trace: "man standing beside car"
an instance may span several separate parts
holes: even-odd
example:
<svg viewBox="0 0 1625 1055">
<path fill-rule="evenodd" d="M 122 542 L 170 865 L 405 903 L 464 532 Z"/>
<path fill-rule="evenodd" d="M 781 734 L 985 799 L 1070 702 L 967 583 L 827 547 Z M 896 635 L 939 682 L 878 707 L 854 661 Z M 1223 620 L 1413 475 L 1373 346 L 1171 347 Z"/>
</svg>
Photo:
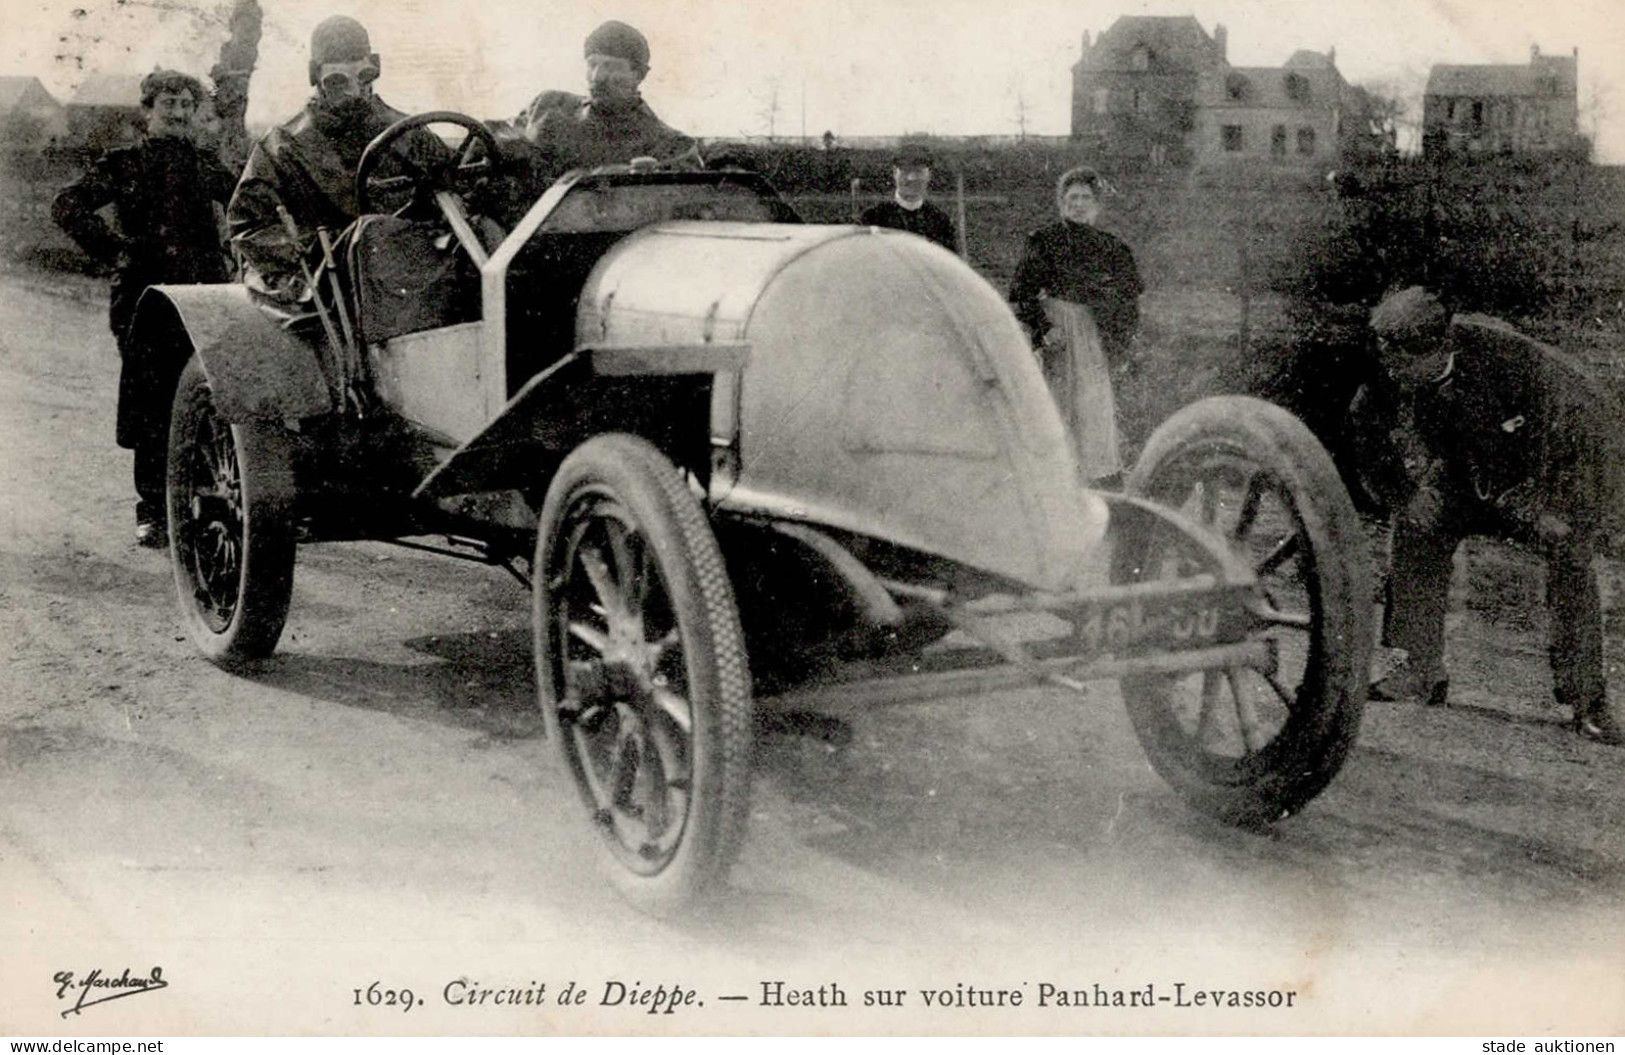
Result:
<svg viewBox="0 0 1625 1055">
<path fill-rule="evenodd" d="M 337 234 L 358 216 L 355 181 L 361 155 L 372 139 L 406 115 L 385 104 L 375 93 L 374 84 L 381 72 L 381 56 L 372 50 L 368 32 L 357 20 L 335 15 L 321 22 L 312 33 L 308 73 L 316 92 L 297 116 L 266 133 L 253 147 L 227 213 L 233 243 L 243 263 L 249 288 L 276 301 L 290 302 L 305 299 L 300 263 L 314 250 L 318 228 Z M 421 170 L 432 169 L 450 158 L 449 148 L 425 128 L 410 132 L 396 149 Z"/>
<path fill-rule="evenodd" d="M 169 412 L 175 381 L 183 365 L 129 341 L 129 328 L 139 296 L 149 284 L 225 283 L 230 277 L 229 259 L 221 240 L 216 208 L 229 202 L 236 179 L 212 153 L 196 148 L 196 112 L 208 97 L 198 79 L 173 70 L 156 70 L 141 81 L 140 100 L 147 119 L 146 135 L 139 144 L 109 151 L 78 180 L 63 188 L 53 201 L 53 218 L 93 259 L 115 271 L 110 292 L 109 321 L 122 360 L 115 441 L 134 452 L 134 484 L 137 495 L 136 540 L 140 545 L 160 549 L 166 542 L 164 492 Z M 111 204 L 115 223 L 111 227 L 97 211 Z"/>
<path fill-rule="evenodd" d="M 534 146 L 540 156 L 534 160 L 539 175 L 550 180 L 570 169 L 625 163 L 642 156 L 669 161 L 698 150 L 694 139 L 662 123 L 643 99 L 639 89 L 649 70 L 650 48 L 643 34 L 626 23 L 610 20 L 597 27 L 584 41 L 588 92 L 587 98 L 557 90 L 541 92 L 514 122 L 527 142 Z"/>
<path fill-rule="evenodd" d="M 862 225 L 905 230 L 935 242 L 951 252 L 957 252 L 957 238 L 953 222 L 945 212 L 926 199 L 931 180 L 933 161 L 931 154 L 922 147 L 909 147 L 899 152 L 894 161 L 892 173 L 895 191 L 893 200 L 870 207 L 861 216 L 859 221 Z"/>
</svg>

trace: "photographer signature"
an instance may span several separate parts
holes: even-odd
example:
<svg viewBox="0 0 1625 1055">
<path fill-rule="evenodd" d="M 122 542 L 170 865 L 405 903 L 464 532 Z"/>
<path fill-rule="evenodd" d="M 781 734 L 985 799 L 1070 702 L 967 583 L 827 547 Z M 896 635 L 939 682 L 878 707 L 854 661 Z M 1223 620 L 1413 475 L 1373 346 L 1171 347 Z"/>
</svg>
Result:
<svg viewBox="0 0 1625 1055">
<path fill-rule="evenodd" d="M 133 976 L 127 967 L 119 976 L 107 976 L 97 967 L 81 977 L 70 971 L 59 971 L 53 976 L 58 1000 L 74 999 L 73 1006 L 61 1012 L 61 1017 L 79 1013 L 85 1008 L 125 997 L 167 988 L 169 983 L 162 978 L 162 967 L 154 966 L 146 976 Z"/>
</svg>

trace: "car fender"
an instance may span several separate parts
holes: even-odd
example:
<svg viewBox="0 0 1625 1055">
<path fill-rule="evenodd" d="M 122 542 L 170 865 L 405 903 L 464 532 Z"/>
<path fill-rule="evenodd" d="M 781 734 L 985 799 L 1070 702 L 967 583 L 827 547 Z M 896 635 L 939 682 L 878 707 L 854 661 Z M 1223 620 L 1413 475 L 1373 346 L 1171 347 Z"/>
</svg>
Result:
<svg viewBox="0 0 1625 1055">
<path fill-rule="evenodd" d="M 212 390 L 217 412 L 230 423 L 264 418 L 299 419 L 330 413 L 336 408 L 332 392 L 323 375 L 314 348 L 284 329 L 252 302 L 245 286 L 223 285 L 150 286 L 142 296 L 131 324 L 131 338 L 137 345 L 198 357 Z"/>
</svg>

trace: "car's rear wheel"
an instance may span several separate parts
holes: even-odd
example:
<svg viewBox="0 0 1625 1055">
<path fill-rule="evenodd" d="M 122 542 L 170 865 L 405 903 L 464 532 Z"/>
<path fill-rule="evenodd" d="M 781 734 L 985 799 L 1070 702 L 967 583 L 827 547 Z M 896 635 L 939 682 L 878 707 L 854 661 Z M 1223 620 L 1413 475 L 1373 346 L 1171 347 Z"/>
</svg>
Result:
<svg viewBox="0 0 1625 1055">
<path fill-rule="evenodd" d="M 1294 812 L 1322 790 L 1339 770 L 1356 736 L 1366 692 L 1372 642 L 1372 599 L 1368 561 L 1358 516 L 1329 456 L 1305 426 L 1282 408 L 1247 397 L 1215 397 L 1184 408 L 1155 431 L 1127 482 L 1130 491 L 1177 510 L 1222 538 L 1257 572 L 1269 625 L 1262 632 L 1274 661 L 1272 670 L 1238 668 L 1122 679 L 1122 692 L 1136 731 L 1155 769 L 1196 807 L 1232 824 L 1272 822 Z M 1199 572 L 1175 531 L 1120 540 L 1115 558 L 1120 577 L 1143 580 Z"/>
<path fill-rule="evenodd" d="M 533 622 L 539 693 L 547 733 L 582 798 L 613 882 L 638 907 L 657 914 L 678 910 L 720 885 L 737 854 L 747 821 L 751 760 L 751 687 L 737 608 L 714 535 L 700 506 L 674 465 L 648 442 L 630 435 L 605 435 L 584 443 L 564 461 L 549 488 L 540 518 L 535 562 Z"/>
<path fill-rule="evenodd" d="M 193 642 L 214 662 L 227 668 L 271 655 L 286 621 L 291 596 L 296 539 L 293 521 L 294 481 L 291 439 L 278 422 L 227 423 L 217 413 L 208 381 L 196 357 L 183 369 L 173 403 L 167 465 L 167 508 L 173 569 L 183 618 Z"/>
</svg>

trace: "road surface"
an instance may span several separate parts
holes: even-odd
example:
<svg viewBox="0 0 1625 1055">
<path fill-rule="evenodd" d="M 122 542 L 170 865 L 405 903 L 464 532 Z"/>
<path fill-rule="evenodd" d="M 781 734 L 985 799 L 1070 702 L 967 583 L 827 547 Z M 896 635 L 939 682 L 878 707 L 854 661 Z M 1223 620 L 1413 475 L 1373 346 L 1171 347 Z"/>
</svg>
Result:
<svg viewBox="0 0 1625 1055">
<path fill-rule="evenodd" d="M 279 656 L 252 677 L 229 676 L 200 659 L 181 632 L 166 555 L 134 547 L 129 454 L 112 446 L 116 361 L 99 289 L 89 281 L 10 273 L 0 281 L 0 1034 L 710 1032 L 1410 1032 L 1625 1033 L 1625 754 L 1568 735 L 1549 699 L 1537 565 L 1497 546 L 1474 547 L 1451 625 L 1456 705 L 1442 711 L 1373 702 L 1347 768 L 1302 814 L 1263 834 L 1227 829 L 1190 812 L 1148 767 L 1109 683 L 1082 700 L 1039 687 L 874 712 L 853 722 L 849 743 L 763 731 L 748 842 L 727 896 L 697 919 L 657 923 L 625 907 L 594 873 L 575 794 L 552 768 L 531 693 L 527 596 L 500 572 L 370 542 L 304 548 Z M 1609 657 L 1621 656 L 1619 611 L 1609 603 Z M 1608 596 L 1619 598 L 1619 567 L 1608 565 Z"/>
</svg>

